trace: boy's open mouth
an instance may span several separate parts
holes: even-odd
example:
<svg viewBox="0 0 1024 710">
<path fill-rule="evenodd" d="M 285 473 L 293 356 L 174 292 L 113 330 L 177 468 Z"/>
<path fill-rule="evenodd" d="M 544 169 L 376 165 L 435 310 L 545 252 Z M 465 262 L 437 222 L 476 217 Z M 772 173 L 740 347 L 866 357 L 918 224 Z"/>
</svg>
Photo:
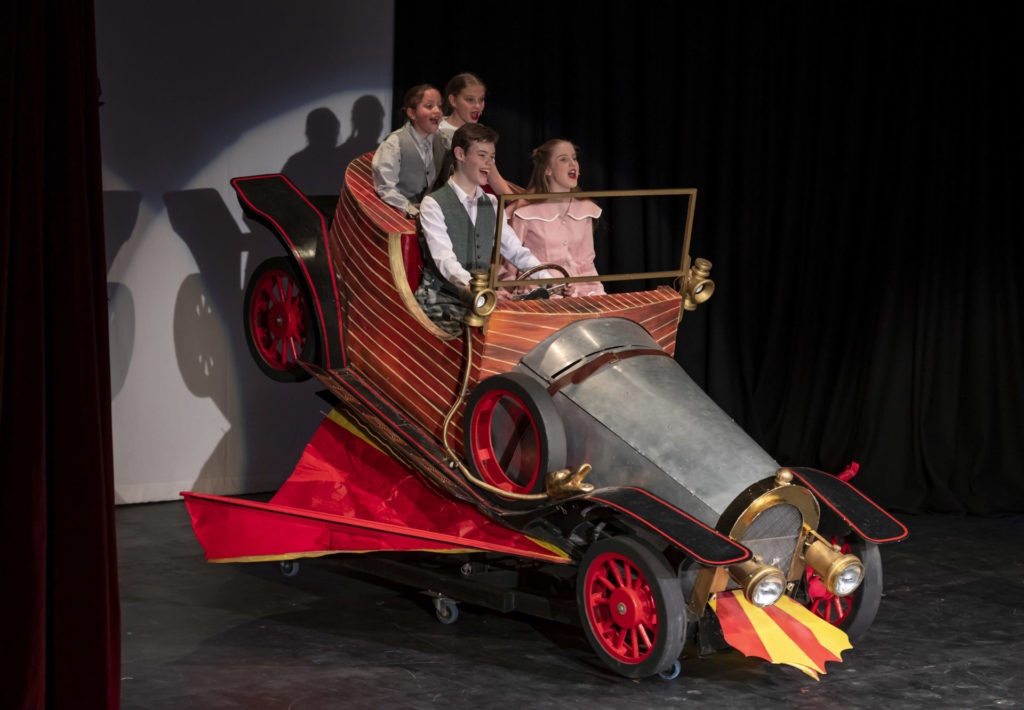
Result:
<svg viewBox="0 0 1024 710">
<path fill-rule="evenodd" d="M 476 111 L 478 112 L 471 112 L 470 117 L 473 122 L 477 122 L 479 118 L 480 114 L 480 112 Z"/>
</svg>

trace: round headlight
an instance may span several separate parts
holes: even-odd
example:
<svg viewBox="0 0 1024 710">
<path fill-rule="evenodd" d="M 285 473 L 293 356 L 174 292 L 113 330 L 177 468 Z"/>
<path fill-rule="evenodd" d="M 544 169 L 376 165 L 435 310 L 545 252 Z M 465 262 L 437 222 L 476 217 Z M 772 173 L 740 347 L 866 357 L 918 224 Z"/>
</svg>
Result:
<svg viewBox="0 0 1024 710">
<path fill-rule="evenodd" d="M 858 562 L 854 562 L 843 568 L 834 578 L 834 593 L 838 596 L 845 596 L 853 592 L 861 583 L 863 579 L 864 570 L 862 565 Z"/>
<path fill-rule="evenodd" d="M 744 595 L 748 602 L 758 607 L 764 607 L 771 606 L 781 597 L 785 589 L 786 580 L 781 570 L 773 566 L 761 564 L 751 558 L 741 563 L 729 567 L 729 573 L 733 580 L 743 589 Z"/>
<path fill-rule="evenodd" d="M 757 607 L 766 607 L 775 604 L 782 595 L 785 587 L 785 579 L 779 574 L 772 574 L 763 577 L 748 589 L 748 600 Z"/>
<path fill-rule="evenodd" d="M 864 574 L 864 566 L 862 562 L 857 556 L 850 554 L 842 554 L 838 547 L 831 546 L 822 539 L 817 539 L 806 548 L 804 556 L 808 566 L 818 574 L 829 592 L 841 597 L 850 594 L 861 584 Z"/>
</svg>

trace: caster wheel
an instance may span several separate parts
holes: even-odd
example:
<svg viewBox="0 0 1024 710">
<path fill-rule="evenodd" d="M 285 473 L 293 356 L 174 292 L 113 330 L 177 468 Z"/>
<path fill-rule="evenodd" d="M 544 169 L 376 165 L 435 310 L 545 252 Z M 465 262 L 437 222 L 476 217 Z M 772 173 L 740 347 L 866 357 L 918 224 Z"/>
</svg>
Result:
<svg viewBox="0 0 1024 710">
<path fill-rule="evenodd" d="M 279 562 L 281 574 L 286 577 L 294 577 L 299 573 L 300 567 L 299 561 L 295 560 L 284 560 Z"/>
<path fill-rule="evenodd" d="M 433 602 L 437 619 L 442 623 L 448 625 L 455 623 L 457 621 L 459 614 L 457 603 L 449 598 L 441 596 L 434 599 Z"/>
<path fill-rule="evenodd" d="M 658 673 L 658 676 L 665 680 L 673 680 L 677 678 L 681 671 L 681 664 L 679 660 L 677 660 L 667 669 L 663 670 Z"/>
</svg>

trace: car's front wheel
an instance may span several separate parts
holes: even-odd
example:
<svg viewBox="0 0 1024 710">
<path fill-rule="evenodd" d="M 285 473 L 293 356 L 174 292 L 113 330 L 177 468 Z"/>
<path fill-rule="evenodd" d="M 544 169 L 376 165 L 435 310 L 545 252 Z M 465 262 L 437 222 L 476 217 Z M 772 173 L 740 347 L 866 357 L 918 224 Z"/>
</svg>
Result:
<svg viewBox="0 0 1024 710">
<path fill-rule="evenodd" d="M 672 669 L 682 650 L 687 622 L 687 614 L 679 581 L 663 556 L 639 540 L 620 536 L 597 541 L 589 548 L 580 566 L 577 581 L 577 598 L 584 630 L 590 644 L 605 664 L 617 673 L 630 678 L 645 677 Z"/>
</svg>

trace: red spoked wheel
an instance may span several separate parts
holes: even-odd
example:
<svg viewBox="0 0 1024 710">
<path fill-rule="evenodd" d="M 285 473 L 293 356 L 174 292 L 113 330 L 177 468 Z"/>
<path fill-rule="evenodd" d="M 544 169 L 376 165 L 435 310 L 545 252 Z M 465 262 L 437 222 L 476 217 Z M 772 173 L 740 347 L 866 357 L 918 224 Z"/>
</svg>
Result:
<svg viewBox="0 0 1024 710">
<path fill-rule="evenodd" d="M 614 537 L 599 541 L 590 547 L 581 564 L 577 582 L 577 598 L 584 629 L 591 646 L 606 665 L 619 674 L 632 678 L 649 676 L 671 668 L 682 651 L 687 623 L 686 610 L 679 581 L 663 556 L 638 540 L 626 537 Z"/>
<path fill-rule="evenodd" d="M 832 536 L 831 543 L 839 546 L 842 554 L 855 554 L 864 563 L 864 579 L 860 586 L 852 593 L 844 597 L 837 596 L 830 592 L 819 574 L 808 567 L 805 577 L 807 599 L 805 603 L 808 609 L 824 620 L 843 630 L 852 639 L 864 633 L 872 624 L 879 606 L 882 587 L 882 569 L 878 546 L 852 537 Z"/>
<path fill-rule="evenodd" d="M 297 279 L 291 262 L 288 258 L 276 257 L 265 261 L 258 266 L 250 280 L 245 294 L 244 307 L 244 320 L 247 344 L 256 363 L 266 375 L 280 382 L 297 382 L 310 378 L 308 373 L 296 361 L 315 362 L 317 347 L 317 335 L 312 322 L 310 300 L 303 284 Z"/>
<path fill-rule="evenodd" d="M 464 433 L 466 457 L 474 474 L 493 486 L 512 493 L 529 494 L 544 490 L 546 475 L 552 471 L 565 467 L 566 443 L 563 423 L 546 389 L 537 381 L 523 373 L 510 372 L 488 378 L 478 385 L 467 402 L 464 423 Z M 523 503 L 495 497 L 507 507 L 521 508 Z"/>
</svg>

